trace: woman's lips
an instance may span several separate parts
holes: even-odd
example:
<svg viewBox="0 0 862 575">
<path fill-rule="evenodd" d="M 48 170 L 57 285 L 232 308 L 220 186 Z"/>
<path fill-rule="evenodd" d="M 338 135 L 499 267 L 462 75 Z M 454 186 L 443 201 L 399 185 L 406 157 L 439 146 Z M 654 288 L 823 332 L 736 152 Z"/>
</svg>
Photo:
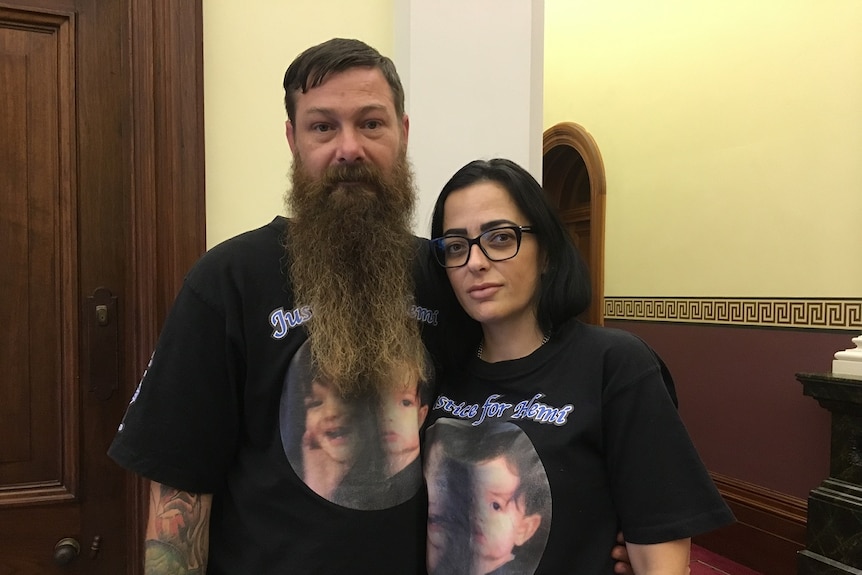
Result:
<svg viewBox="0 0 862 575">
<path fill-rule="evenodd" d="M 468 289 L 468 294 L 471 298 L 479 300 L 486 299 L 494 295 L 499 290 L 501 286 L 498 284 L 485 283 L 473 286 Z"/>
</svg>

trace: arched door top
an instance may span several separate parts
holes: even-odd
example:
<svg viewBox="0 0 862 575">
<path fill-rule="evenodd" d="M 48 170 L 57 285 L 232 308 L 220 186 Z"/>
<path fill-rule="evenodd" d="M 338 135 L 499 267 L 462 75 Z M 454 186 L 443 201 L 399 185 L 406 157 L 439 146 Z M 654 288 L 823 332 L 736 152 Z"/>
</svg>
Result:
<svg viewBox="0 0 862 575">
<path fill-rule="evenodd" d="M 592 304 L 583 317 L 585 321 L 602 326 L 604 318 L 604 237 L 606 182 L 602 158 L 595 140 L 582 126 L 572 122 L 564 122 L 554 125 L 543 133 L 543 186 L 550 202 L 558 209 L 560 216 L 587 263 L 591 273 Z"/>
</svg>

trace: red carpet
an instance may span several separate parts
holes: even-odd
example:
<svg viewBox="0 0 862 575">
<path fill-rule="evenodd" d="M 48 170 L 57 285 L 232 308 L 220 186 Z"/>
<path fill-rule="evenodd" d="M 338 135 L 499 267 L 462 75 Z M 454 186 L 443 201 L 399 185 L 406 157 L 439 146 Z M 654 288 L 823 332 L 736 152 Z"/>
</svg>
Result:
<svg viewBox="0 0 862 575">
<path fill-rule="evenodd" d="M 691 561 L 690 563 L 691 575 L 763 575 L 758 572 L 739 564 L 696 545 L 692 545 L 691 552 Z"/>
</svg>

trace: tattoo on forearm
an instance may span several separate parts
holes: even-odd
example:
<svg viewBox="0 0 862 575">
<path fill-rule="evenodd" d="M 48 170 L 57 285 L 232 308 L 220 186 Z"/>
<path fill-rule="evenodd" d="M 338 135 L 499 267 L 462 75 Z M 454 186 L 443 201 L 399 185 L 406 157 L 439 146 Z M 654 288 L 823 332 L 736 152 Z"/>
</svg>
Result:
<svg viewBox="0 0 862 575">
<path fill-rule="evenodd" d="M 206 570 L 209 537 L 208 531 L 211 500 L 209 495 L 192 494 L 163 485 L 154 483 L 150 491 L 150 515 L 146 546 L 145 575 L 194 575 L 203 574 Z"/>
</svg>

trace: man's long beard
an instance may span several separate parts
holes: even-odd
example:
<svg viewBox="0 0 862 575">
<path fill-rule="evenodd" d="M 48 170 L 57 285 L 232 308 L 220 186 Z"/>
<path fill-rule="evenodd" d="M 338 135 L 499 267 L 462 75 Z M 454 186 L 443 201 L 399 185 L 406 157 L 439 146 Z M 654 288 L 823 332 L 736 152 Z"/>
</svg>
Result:
<svg viewBox="0 0 862 575">
<path fill-rule="evenodd" d="M 413 295 L 411 264 L 416 248 L 410 226 L 415 200 L 411 172 L 403 155 L 387 177 L 374 167 L 362 163 L 329 167 L 319 179 L 306 174 L 299 157 L 295 158 L 292 174 L 292 191 L 286 198 L 292 215 L 287 249 L 290 261 L 289 271 L 297 303 L 311 306 L 313 317 L 306 325 L 311 342 L 312 358 L 321 374 L 336 385 L 343 395 L 354 395 L 368 391 L 379 391 L 408 382 L 415 383 L 426 376 L 425 356 L 417 322 L 407 314 Z"/>
</svg>

